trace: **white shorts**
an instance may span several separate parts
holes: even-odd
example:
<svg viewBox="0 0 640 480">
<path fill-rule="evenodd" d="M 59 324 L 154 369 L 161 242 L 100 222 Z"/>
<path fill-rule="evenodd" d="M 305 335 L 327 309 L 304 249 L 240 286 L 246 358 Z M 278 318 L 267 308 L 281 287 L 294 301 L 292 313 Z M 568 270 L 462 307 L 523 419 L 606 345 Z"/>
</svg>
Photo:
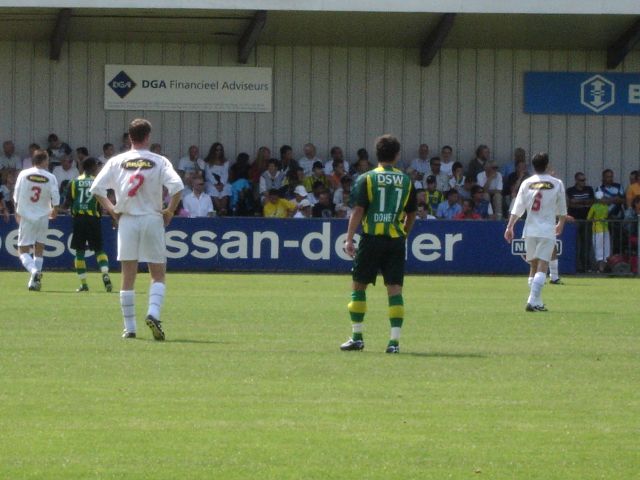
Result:
<svg viewBox="0 0 640 480">
<path fill-rule="evenodd" d="M 526 259 L 528 262 L 535 259 L 539 259 L 548 262 L 551 260 L 552 254 L 556 243 L 555 239 L 539 237 L 525 237 Z"/>
<path fill-rule="evenodd" d="M 158 216 L 142 215 L 138 216 L 128 215 L 124 215 L 120 217 L 118 224 L 118 253 L 117 260 L 124 261 L 136 260 L 140 262 L 157 263 L 166 263 L 166 251 L 164 222 L 162 216 Z"/>
<path fill-rule="evenodd" d="M 49 219 L 47 215 L 36 220 L 29 220 L 23 217 L 20 219 L 18 234 L 18 246 L 30 246 L 36 243 L 45 243 L 47 235 Z"/>
</svg>

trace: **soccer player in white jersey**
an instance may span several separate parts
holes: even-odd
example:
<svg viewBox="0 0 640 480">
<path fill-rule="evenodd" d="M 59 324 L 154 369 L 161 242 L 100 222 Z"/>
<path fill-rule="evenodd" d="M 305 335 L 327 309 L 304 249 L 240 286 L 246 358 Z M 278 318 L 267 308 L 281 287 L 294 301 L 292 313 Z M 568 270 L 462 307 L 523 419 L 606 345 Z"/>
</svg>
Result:
<svg viewBox="0 0 640 480">
<path fill-rule="evenodd" d="M 20 259 L 24 267 L 31 275 L 28 285 L 29 290 L 40 290 L 42 274 L 44 244 L 47 235 L 49 218 L 55 219 L 60 199 L 56 177 L 48 171 L 49 159 L 48 153 L 44 150 L 36 150 L 32 158 L 32 167 L 21 171 L 17 179 L 14 194 L 14 202 L 16 206 L 16 218 L 19 223 L 18 243 Z M 34 251 L 33 258 L 30 252 L 32 246 Z"/>
<path fill-rule="evenodd" d="M 167 158 L 149 151 L 151 125 L 146 119 L 134 119 L 128 127 L 132 146 L 130 150 L 109 159 L 94 181 L 90 190 L 104 208 L 118 223 L 118 256 L 122 269 L 122 282 L 120 294 L 120 301 L 124 322 L 124 338 L 136 338 L 135 297 L 134 286 L 139 262 L 147 262 L 151 278 L 148 309 L 146 320 L 155 340 L 165 340 L 165 335 L 161 325 L 160 315 L 165 293 L 166 252 L 164 227 L 169 224 L 179 203 L 184 186 L 180 178 Z M 162 209 L 163 186 L 167 188 L 171 199 L 167 208 Z M 116 206 L 107 197 L 107 189 L 115 190 Z"/>
<path fill-rule="evenodd" d="M 526 250 L 526 259 L 530 264 L 530 276 L 534 276 L 530 286 L 530 293 L 525 310 L 534 312 L 547 310 L 541 298 L 541 292 L 545 282 L 547 269 L 554 249 L 556 236 L 561 235 L 566 219 L 567 211 L 564 185 L 562 181 L 550 175 L 547 171 L 549 164 L 548 154 L 540 153 L 533 156 L 532 163 L 535 174 L 523 181 L 520 187 L 514 203 L 504 237 L 510 243 L 514 236 L 514 224 L 526 211 L 527 215 L 523 232 Z"/>
</svg>

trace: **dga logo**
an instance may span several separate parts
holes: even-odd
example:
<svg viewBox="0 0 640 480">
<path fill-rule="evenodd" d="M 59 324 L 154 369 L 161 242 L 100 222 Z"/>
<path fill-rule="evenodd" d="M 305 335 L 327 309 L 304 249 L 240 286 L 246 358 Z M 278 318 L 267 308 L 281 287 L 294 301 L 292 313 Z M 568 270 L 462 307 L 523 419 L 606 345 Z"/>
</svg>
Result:
<svg viewBox="0 0 640 480">
<path fill-rule="evenodd" d="M 512 240 L 511 245 L 511 251 L 512 255 L 525 257 L 526 253 L 526 245 L 525 240 L 521 238 L 522 239 L 516 239 Z M 562 250 L 563 245 L 562 240 L 556 239 L 556 248 L 558 256 L 562 255 Z"/>
<path fill-rule="evenodd" d="M 615 84 L 600 75 L 595 75 L 588 79 L 581 84 L 581 103 L 594 112 L 598 113 L 615 104 Z"/>
<path fill-rule="evenodd" d="M 32 174 L 27 176 L 27 180 L 28 180 L 35 183 L 48 183 L 49 179 L 46 177 L 42 175 L 36 174 Z"/>
<path fill-rule="evenodd" d="M 145 170 L 153 168 L 155 165 L 155 163 L 149 160 L 140 158 L 126 161 L 121 164 L 121 167 L 126 170 Z"/>
<path fill-rule="evenodd" d="M 108 84 L 113 91 L 123 100 L 137 85 L 124 71 L 120 71 Z"/>
</svg>

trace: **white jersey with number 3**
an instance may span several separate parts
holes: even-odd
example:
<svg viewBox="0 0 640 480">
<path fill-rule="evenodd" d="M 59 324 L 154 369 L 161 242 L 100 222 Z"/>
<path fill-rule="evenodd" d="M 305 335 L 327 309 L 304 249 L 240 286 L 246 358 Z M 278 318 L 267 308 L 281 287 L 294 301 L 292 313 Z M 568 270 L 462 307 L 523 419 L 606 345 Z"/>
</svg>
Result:
<svg viewBox="0 0 640 480">
<path fill-rule="evenodd" d="M 14 193 L 14 201 L 17 205 L 17 213 L 23 218 L 34 221 L 41 218 L 49 215 L 53 207 L 59 205 L 60 199 L 56 177 L 47 170 L 36 167 L 32 167 L 25 170 L 21 171 L 17 178 Z"/>
<path fill-rule="evenodd" d="M 523 238 L 536 237 L 555 239 L 556 216 L 565 216 L 567 213 L 565 191 L 562 181 L 548 174 L 536 174 L 524 180 L 521 185 L 511 211 L 511 214 L 521 217 L 526 211 L 527 215 L 523 232 Z"/>
<path fill-rule="evenodd" d="M 167 188 L 169 195 L 173 196 L 184 188 L 182 181 L 167 158 L 153 153 L 147 150 L 131 150 L 110 158 L 92 183 L 91 192 L 95 195 L 106 197 L 108 188 L 115 191 L 116 201 L 115 212 L 131 215 L 161 215 L 163 196 L 163 186 Z"/>
</svg>

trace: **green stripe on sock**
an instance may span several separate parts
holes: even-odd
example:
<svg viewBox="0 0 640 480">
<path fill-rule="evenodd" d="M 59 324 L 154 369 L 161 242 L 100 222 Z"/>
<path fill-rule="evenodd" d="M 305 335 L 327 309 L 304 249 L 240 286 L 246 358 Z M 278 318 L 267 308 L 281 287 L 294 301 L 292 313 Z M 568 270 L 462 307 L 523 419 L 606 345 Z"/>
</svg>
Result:
<svg viewBox="0 0 640 480">
<path fill-rule="evenodd" d="M 391 306 L 404 305 L 402 293 L 397 295 L 389 296 L 388 298 L 388 302 L 389 306 Z"/>
<path fill-rule="evenodd" d="M 366 301 L 366 291 L 364 290 L 355 290 L 353 291 L 352 292 L 351 297 L 353 301 Z"/>
</svg>

